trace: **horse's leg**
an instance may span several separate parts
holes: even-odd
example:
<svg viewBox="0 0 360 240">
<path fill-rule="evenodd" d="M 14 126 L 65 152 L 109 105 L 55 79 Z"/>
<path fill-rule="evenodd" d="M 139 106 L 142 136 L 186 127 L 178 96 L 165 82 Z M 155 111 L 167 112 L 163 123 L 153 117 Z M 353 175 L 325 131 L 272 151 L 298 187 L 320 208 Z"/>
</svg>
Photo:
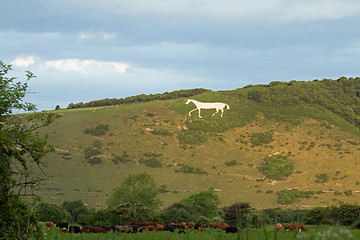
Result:
<svg viewBox="0 0 360 240">
<path fill-rule="evenodd" d="M 213 114 L 211 115 L 213 116 L 219 112 L 219 109 L 216 109 L 216 112 Z"/>
<path fill-rule="evenodd" d="M 221 109 L 221 117 L 223 117 L 224 109 Z"/>
<path fill-rule="evenodd" d="M 188 115 L 191 116 L 191 113 L 196 110 L 198 109 L 196 108 L 192 110 L 191 110 Z"/>
<path fill-rule="evenodd" d="M 203 118 L 200 116 L 200 108 L 198 108 L 199 114 L 199 118 Z"/>
</svg>

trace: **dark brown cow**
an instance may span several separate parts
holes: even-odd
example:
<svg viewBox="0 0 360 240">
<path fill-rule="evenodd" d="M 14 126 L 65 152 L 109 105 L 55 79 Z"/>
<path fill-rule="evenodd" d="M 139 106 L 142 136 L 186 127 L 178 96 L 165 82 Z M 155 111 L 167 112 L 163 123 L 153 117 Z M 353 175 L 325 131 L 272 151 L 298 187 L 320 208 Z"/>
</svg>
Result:
<svg viewBox="0 0 360 240">
<path fill-rule="evenodd" d="M 302 231 L 307 231 L 307 230 L 304 226 L 299 224 L 298 227 L 299 227 L 299 231 L 304 232 Z"/>
<path fill-rule="evenodd" d="M 297 223 L 296 222 L 290 225 L 286 225 L 284 226 L 284 230 L 289 231 L 296 231 L 297 229 Z"/>
<path fill-rule="evenodd" d="M 206 231 L 206 228 L 202 227 L 198 227 L 198 231 L 200 232 L 201 231 Z"/>
<path fill-rule="evenodd" d="M 278 231 L 282 230 L 283 226 L 281 225 L 283 224 L 277 223 L 275 230 Z"/>
</svg>

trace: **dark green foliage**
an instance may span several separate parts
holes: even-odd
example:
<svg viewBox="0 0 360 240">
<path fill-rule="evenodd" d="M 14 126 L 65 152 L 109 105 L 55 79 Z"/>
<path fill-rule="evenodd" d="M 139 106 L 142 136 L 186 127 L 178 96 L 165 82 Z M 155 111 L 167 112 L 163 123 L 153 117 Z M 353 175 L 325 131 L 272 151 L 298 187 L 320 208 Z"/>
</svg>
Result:
<svg viewBox="0 0 360 240">
<path fill-rule="evenodd" d="M 115 157 L 111 160 L 116 164 L 121 163 L 125 163 L 131 161 L 131 160 L 129 155 L 125 150 L 121 156 L 115 155 L 113 156 Z"/>
<path fill-rule="evenodd" d="M 321 173 L 323 174 L 317 174 L 315 175 L 316 179 L 315 182 L 320 183 L 324 183 L 328 181 L 329 180 L 329 176 L 325 173 Z"/>
<path fill-rule="evenodd" d="M 201 216 L 197 218 L 196 222 L 204 226 L 205 227 L 209 227 L 210 222 L 210 218 L 209 220 L 208 218 L 204 216 Z"/>
<path fill-rule="evenodd" d="M 350 196 L 354 194 L 353 193 L 352 190 L 348 190 L 344 191 L 344 193 L 346 196 Z"/>
<path fill-rule="evenodd" d="M 102 142 L 98 140 L 95 140 L 93 143 L 93 147 L 96 148 L 101 149 L 102 147 Z"/>
<path fill-rule="evenodd" d="M 309 198 L 313 197 L 315 193 L 312 191 L 300 191 L 296 189 L 292 189 L 294 190 L 283 190 L 276 193 L 278 197 L 277 199 L 277 203 L 283 205 L 293 204 L 299 198 Z"/>
<path fill-rule="evenodd" d="M 91 147 L 87 147 L 84 152 L 85 156 L 84 155 L 85 159 L 90 159 L 103 153 L 99 150 L 99 149 Z"/>
<path fill-rule="evenodd" d="M 180 201 L 183 203 L 190 206 L 196 210 L 198 214 L 207 217 L 213 217 L 218 215 L 217 210 L 217 208 L 221 202 L 220 201 L 219 197 L 215 194 L 213 190 L 209 189 L 210 190 L 201 191 L 197 193 L 195 193 L 186 198 Z"/>
<path fill-rule="evenodd" d="M 332 224 L 330 216 L 331 214 L 331 208 L 317 207 L 306 212 L 303 219 L 304 223 L 304 224 L 311 225 L 330 224 Z"/>
<path fill-rule="evenodd" d="M 9 239 L 30 239 L 35 237 L 41 239 L 41 229 L 37 227 L 36 220 L 24 203 L 17 196 L 26 196 L 31 195 L 33 189 L 37 187 L 44 179 L 43 169 L 44 165 L 41 160 L 47 153 L 54 150 L 53 146 L 47 143 L 47 136 L 43 136 L 37 131 L 41 128 L 50 125 L 55 119 L 61 116 L 53 113 L 35 113 L 36 109 L 35 105 L 24 101 L 24 97 L 28 91 L 28 82 L 36 76 L 28 70 L 26 73 L 26 82 L 14 82 L 16 78 L 7 76 L 12 69 L 11 65 L 7 65 L 0 60 L 0 216 L 0 238 Z M 19 115 L 19 113 L 31 112 L 32 113 Z M 41 174 L 33 174 L 37 172 Z"/>
<path fill-rule="evenodd" d="M 342 225 L 346 226 L 350 226 L 351 225 L 360 218 L 360 207 L 356 205 L 348 204 L 343 204 L 336 208 L 333 208 L 333 210 L 331 213 L 331 217 L 336 219 L 336 221 Z"/>
<path fill-rule="evenodd" d="M 196 95 L 207 92 L 210 92 L 210 90 L 203 89 L 199 88 L 196 89 L 182 90 L 181 90 L 170 92 L 166 92 L 162 94 L 155 94 L 145 95 L 145 94 L 129 97 L 117 99 L 105 99 L 93 101 L 86 103 L 70 103 L 67 108 L 69 109 L 78 108 L 96 107 L 103 106 L 109 106 L 127 104 L 132 103 L 143 102 L 147 102 L 157 100 L 164 100 L 175 99 L 184 97 L 188 97 Z"/>
<path fill-rule="evenodd" d="M 270 131 L 264 133 L 258 132 L 260 133 L 254 133 L 251 135 L 250 142 L 251 142 L 253 146 L 257 146 L 270 143 L 270 142 L 274 140 L 272 139 L 273 133 Z"/>
<path fill-rule="evenodd" d="M 101 163 L 102 161 L 103 160 L 99 157 L 93 157 L 90 159 L 88 159 L 88 163 L 90 163 L 92 165 L 97 165 Z"/>
<path fill-rule="evenodd" d="M 228 160 L 230 161 L 226 161 L 225 164 L 228 166 L 233 166 L 238 164 L 239 163 L 235 160 Z"/>
<path fill-rule="evenodd" d="M 30 210 L 26 204 L 19 200 L 18 196 L 13 196 L 7 201 L 3 204 L 0 204 L 0 239 L 33 239 L 31 238 L 40 239 L 46 239 L 42 232 L 43 227 L 38 225 L 38 221 L 35 215 Z"/>
<path fill-rule="evenodd" d="M 140 160 L 139 158 L 139 163 L 142 164 L 143 164 L 149 167 L 156 168 L 160 167 L 160 168 L 162 167 L 162 163 L 161 160 L 160 160 L 156 158 L 149 158 L 145 159 L 141 158 Z"/>
<path fill-rule="evenodd" d="M 188 165 L 182 165 L 180 169 L 179 171 L 178 169 L 178 171 L 190 174 L 207 174 L 207 172 L 200 169 L 201 168 L 196 167 L 192 167 Z"/>
<path fill-rule="evenodd" d="M 225 222 L 233 226 L 237 226 L 241 228 L 245 228 L 249 224 L 248 219 L 249 214 L 253 211 L 249 203 L 243 202 L 239 202 L 223 208 L 224 213 L 223 217 Z"/>
<path fill-rule="evenodd" d="M 182 144 L 188 144 L 193 145 L 205 143 L 207 140 L 207 135 L 199 131 L 182 130 L 178 135 L 177 137 L 181 145 Z"/>
<path fill-rule="evenodd" d="M 280 155 L 271 155 L 273 156 L 269 156 L 265 157 L 259 168 L 258 166 L 258 170 L 264 174 L 268 178 L 276 180 L 280 180 L 287 177 L 293 172 L 294 168 L 294 166 L 292 162 L 288 160 L 286 156 Z"/>
<path fill-rule="evenodd" d="M 150 157 L 148 158 L 152 157 L 157 158 L 163 155 L 162 153 L 153 153 L 150 152 L 142 154 L 146 157 Z"/>
<path fill-rule="evenodd" d="M 55 110 L 60 110 L 62 108 L 58 105 L 56 105 Z"/>
<path fill-rule="evenodd" d="M 251 86 L 246 89 L 248 99 L 263 105 L 291 106 L 308 104 L 317 105 L 330 111 L 356 126 L 360 126 L 360 119 L 359 114 L 360 110 L 359 103 L 360 78 L 348 78 L 343 77 L 335 81 L 336 80 L 325 79 L 321 81 L 303 82 L 294 82 L 290 84 L 273 85 L 275 84 Z"/>
<path fill-rule="evenodd" d="M 155 135 L 168 136 L 172 136 L 173 134 L 173 133 L 166 129 L 156 129 L 150 132 Z"/>
<path fill-rule="evenodd" d="M 121 183 L 119 187 L 115 188 L 113 193 L 108 199 L 108 204 L 111 209 L 121 204 L 128 203 L 132 205 L 135 204 L 143 205 L 154 211 L 158 208 L 160 202 L 157 198 L 158 194 L 157 188 L 153 177 L 146 173 L 142 173 L 138 174 L 131 174 L 126 177 Z"/>
<path fill-rule="evenodd" d="M 263 222 L 263 223 L 268 224 L 285 223 L 302 222 L 302 221 L 304 214 L 308 211 L 304 210 L 297 210 L 286 208 L 288 209 L 275 208 L 271 208 L 273 209 L 264 209 L 259 211 L 259 213 L 260 217 Z"/>
<path fill-rule="evenodd" d="M 167 208 L 159 212 L 159 216 L 163 221 L 163 222 L 167 224 L 172 223 L 190 222 L 197 218 L 199 213 L 197 211 L 194 207 L 184 203 L 179 202 L 181 203 L 175 203 L 170 206 Z"/>
<path fill-rule="evenodd" d="M 68 222 L 76 223 L 78 220 L 79 215 L 87 215 L 89 214 L 89 210 L 88 209 L 81 200 L 77 200 L 75 201 L 65 201 L 61 206 L 63 209 L 70 213 L 70 214 L 67 220 L 68 220 Z"/>
<path fill-rule="evenodd" d="M 33 209 L 34 213 L 40 222 L 41 221 L 46 222 L 50 221 L 56 223 L 64 222 L 69 214 L 69 213 L 57 205 L 45 202 L 38 202 L 34 207 Z"/>
<path fill-rule="evenodd" d="M 89 134 L 94 136 L 98 136 L 105 135 L 105 133 L 109 130 L 109 126 L 106 124 L 99 124 L 94 128 L 87 128 L 84 132 L 85 134 Z"/>
</svg>

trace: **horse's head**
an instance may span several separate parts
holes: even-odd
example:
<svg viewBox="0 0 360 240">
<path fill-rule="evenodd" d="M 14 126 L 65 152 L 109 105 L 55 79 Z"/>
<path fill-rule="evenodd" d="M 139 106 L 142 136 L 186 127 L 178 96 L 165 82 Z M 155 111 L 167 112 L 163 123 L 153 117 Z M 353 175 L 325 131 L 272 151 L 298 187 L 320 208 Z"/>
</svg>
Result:
<svg viewBox="0 0 360 240">
<path fill-rule="evenodd" d="M 185 104 L 188 104 L 193 101 L 190 99 L 189 98 Z"/>
</svg>

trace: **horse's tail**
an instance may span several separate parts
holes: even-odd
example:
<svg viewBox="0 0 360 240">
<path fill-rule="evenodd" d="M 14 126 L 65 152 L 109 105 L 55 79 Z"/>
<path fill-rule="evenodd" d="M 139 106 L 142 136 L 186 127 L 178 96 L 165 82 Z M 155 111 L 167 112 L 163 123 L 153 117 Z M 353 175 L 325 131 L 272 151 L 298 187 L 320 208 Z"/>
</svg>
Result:
<svg viewBox="0 0 360 240">
<path fill-rule="evenodd" d="M 229 109 L 230 109 L 229 105 L 227 104 L 225 104 L 228 110 Z"/>
</svg>

